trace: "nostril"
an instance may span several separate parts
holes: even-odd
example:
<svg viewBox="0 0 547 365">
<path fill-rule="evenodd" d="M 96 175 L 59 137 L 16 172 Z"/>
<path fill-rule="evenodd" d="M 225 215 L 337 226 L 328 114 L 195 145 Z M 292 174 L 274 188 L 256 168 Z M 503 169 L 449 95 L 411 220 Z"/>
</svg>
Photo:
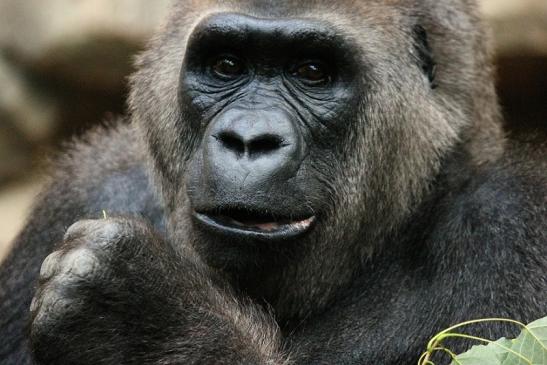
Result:
<svg viewBox="0 0 547 365">
<path fill-rule="evenodd" d="M 258 155 L 267 154 L 272 152 L 282 147 L 283 142 L 281 138 L 277 136 L 271 135 L 266 135 L 255 138 L 249 144 L 249 155 Z"/>
<path fill-rule="evenodd" d="M 226 149 L 239 155 L 248 154 L 248 156 L 257 156 L 269 154 L 285 146 L 283 139 L 278 136 L 268 134 L 256 137 L 249 141 L 246 140 L 237 133 L 230 131 L 226 131 L 213 136 Z"/>
<path fill-rule="evenodd" d="M 237 134 L 229 132 L 221 132 L 218 136 L 214 137 L 226 148 L 239 154 L 243 154 L 245 151 L 245 145 L 241 138 Z"/>
</svg>

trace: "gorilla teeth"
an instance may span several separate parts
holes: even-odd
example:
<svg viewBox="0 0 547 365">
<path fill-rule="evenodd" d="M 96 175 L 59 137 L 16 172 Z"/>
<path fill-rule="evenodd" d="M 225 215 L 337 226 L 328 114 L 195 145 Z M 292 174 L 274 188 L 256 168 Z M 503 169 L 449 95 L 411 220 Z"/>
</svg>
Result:
<svg viewBox="0 0 547 365">
<path fill-rule="evenodd" d="M 299 221 L 295 221 L 283 220 L 279 222 L 255 222 L 249 221 L 243 222 L 230 217 L 228 220 L 230 224 L 240 227 L 249 228 L 267 232 L 270 232 L 282 229 L 282 228 L 287 227 L 293 230 L 297 230 L 299 231 L 308 229 L 314 221 L 315 217 L 310 217 L 306 219 Z"/>
<path fill-rule="evenodd" d="M 304 230 L 309 228 L 315 219 L 315 217 L 313 216 L 304 220 L 290 224 L 296 229 L 299 230 Z"/>
<path fill-rule="evenodd" d="M 288 234 L 296 234 L 305 232 L 310 228 L 316 219 L 315 215 L 306 218 L 300 217 L 281 216 L 261 210 L 245 208 L 222 208 L 210 213 L 204 212 L 202 213 L 196 212 L 196 218 L 206 225 L 216 227 L 215 229 L 235 229 L 241 232 L 244 231 L 267 234 L 265 235 Z"/>
<path fill-rule="evenodd" d="M 258 224 L 254 225 L 254 227 L 264 231 L 272 231 L 276 230 L 280 228 L 280 225 L 277 223 L 273 222 L 271 223 L 266 223 Z"/>
</svg>

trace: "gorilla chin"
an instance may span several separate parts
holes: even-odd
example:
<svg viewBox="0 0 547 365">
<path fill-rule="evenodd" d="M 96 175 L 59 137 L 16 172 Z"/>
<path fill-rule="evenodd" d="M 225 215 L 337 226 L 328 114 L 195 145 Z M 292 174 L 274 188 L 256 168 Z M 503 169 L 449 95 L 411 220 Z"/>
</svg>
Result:
<svg viewBox="0 0 547 365">
<path fill-rule="evenodd" d="M 313 215 L 303 218 L 276 216 L 272 214 L 266 214 L 250 210 L 238 209 L 227 209 L 212 213 L 201 212 L 193 211 L 193 217 L 199 226 L 213 233 L 239 239 L 263 241 L 281 241 L 298 238 L 309 232 L 315 224 L 317 217 Z"/>
</svg>

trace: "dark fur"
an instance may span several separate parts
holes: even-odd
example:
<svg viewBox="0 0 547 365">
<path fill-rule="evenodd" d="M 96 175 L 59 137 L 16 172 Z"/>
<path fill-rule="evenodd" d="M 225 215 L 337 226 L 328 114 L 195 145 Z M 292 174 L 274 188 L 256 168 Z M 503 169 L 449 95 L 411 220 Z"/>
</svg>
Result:
<svg viewBox="0 0 547 365">
<path fill-rule="evenodd" d="M 0 272 L 0 361 L 4 364 L 31 364 L 26 333 L 30 331 L 35 355 L 44 363 L 67 364 L 215 363 L 278 364 L 414 364 L 430 336 L 451 324 L 480 317 L 508 317 L 527 322 L 547 314 L 547 220 L 547 148 L 541 143 L 518 144 L 502 137 L 487 43 L 473 1 L 425 1 L 307 2 L 242 1 L 220 5 L 210 0 L 175 6 L 171 20 L 138 62 L 140 71 L 133 77 L 131 103 L 133 125 L 97 130 L 69 149 Z M 196 117 L 178 101 L 179 74 L 188 32 L 206 13 L 224 9 L 247 12 L 258 16 L 269 14 L 303 16 L 310 14 L 329 21 L 356 44 L 355 53 L 364 69 L 360 104 L 351 107 L 357 117 L 349 132 L 338 136 L 337 159 L 320 166 L 328 195 L 310 199 L 324 202 L 324 216 L 314 231 L 286 249 L 257 249 L 251 253 L 260 265 L 251 265 L 243 257 L 237 270 L 213 269 L 209 264 L 239 251 L 198 231 L 188 219 L 188 199 L 184 185 L 188 161 L 199 145 L 185 122 Z M 496 338 L 507 334 L 505 326 L 495 324 L 475 329 L 475 334 Z M 41 282 L 37 283 L 40 264 L 53 249 L 59 250 L 44 268 Z M 31 327 L 27 327 L 30 301 L 38 287 Z M 75 252 L 87 260 L 79 277 Z M 77 225 L 64 237 L 67 228 L 81 219 L 93 219 Z"/>
</svg>

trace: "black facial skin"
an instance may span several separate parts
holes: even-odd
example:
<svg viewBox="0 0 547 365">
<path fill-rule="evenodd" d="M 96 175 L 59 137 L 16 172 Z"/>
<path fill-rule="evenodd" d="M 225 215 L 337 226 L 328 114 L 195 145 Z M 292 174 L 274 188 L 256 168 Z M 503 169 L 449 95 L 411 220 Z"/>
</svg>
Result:
<svg viewBox="0 0 547 365">
<path fill-rule="evenodd" d="M 303 20 L 275 21 L 228 13 L 211 16 L 199 24 L 189 40 L 188 49 L 182 70 L 179 94 L 183 108 L 195 110 L 199 118 L 191 127 L 202 144 L 191 158 L 188 169 L 187 186 L 194 217 L 203 229 L 240 240 L 277 241 L 297 238 L 306 233 L 320 220 L 324 207 L 312 198 L 326 195 L 314 166 L 328 165 L 338 151 L 332 142 L 348 131 L 353 122 L 348 107 L 356 103 L 358 86 L 354 62 L 349 56 L 352 45 L 335 33 L 331 27 L 315 21 Z"/>
<path fill-rule="evenodd" d="M 511 318 L 527 323 L 547 314 L 545 270 L 547 266 L 547 145 L 508 139 L 502 131 L 488 44 L 476 4 L 466 0 L 425 0 L 307 1 L 279 0 L 181 1 L 176 1 L 167 24 L 139 59 L 131 84 L 129 124 L 120 123 L 93 131 L 72 145 L 59 160 L 50 184 L 38 199 L 29 221 L 0 269 L 0 365 L 152 365 L 179 364 L 311 365 L 322 364 L 374 365 L 414 365 L 431 337 L 446 327 L 474 318 Z M 515 334 L 501 323 L 469 328 L 474 335 L 492 339 Z M 454 342 L 449 345 L 454 352 L 464 351 L 466 343 Z"/>
</svg>

